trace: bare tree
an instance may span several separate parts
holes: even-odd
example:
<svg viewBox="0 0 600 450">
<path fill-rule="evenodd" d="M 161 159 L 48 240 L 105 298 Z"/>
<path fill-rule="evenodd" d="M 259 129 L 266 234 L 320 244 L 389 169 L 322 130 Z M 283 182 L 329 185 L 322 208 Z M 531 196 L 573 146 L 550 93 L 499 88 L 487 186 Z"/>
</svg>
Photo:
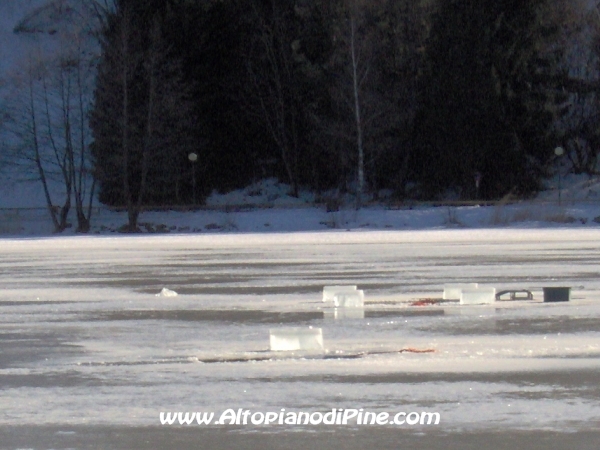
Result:
<svg viewBox="0 0 600 450">
<path fill-rule="evenodd" d="M 355 184 L 356 206 L 361 207 L 367 190 L 378 187 L 377 174 L 383 172 L 400 187 L 406 182 L 409 164 L 411 127 L 417 110 L 416 85 L 421 58 L 420 53 L 426 37 L 427 14 L 429 6 L 426 1 L 401 0 L 392 1 L 338 0 L 332 14 L 331 29 L 333 48 L 325 67 L 329 84 L 332 110 L 329 120 L 321 118 L 319 124 L 326 134 L 333 136 L 334 148 L 339 154 L 342 169 L 349 171 Z M 391 175 L 391 167 L 397 167 L 397 174 Z"/>
<path fill-rule="evenodd" d="M 68 165 L 74 198 L 78 232 L 89 232 L 96 181 L 92 176 L 90 150 L 91 135 L 88 121 L 96 69 L 96 57 L 86 44 L 88 37 L 83 31 L 72 33 L 64 37 L 69 39 L 69 44 L 62 53 L 57 67 L 58 87 L 60 98 L 61 127 L 64 135 L 64 144 L 68 157 Z"/>
<path fill-rule="evenodd" d="M 344 138 L 355 150 L 355 156 L 348 159 L 354 162 L 356 205 L 357 209 L 361 206 L 366 187 L 365 172 L 365 141 L 368 124 L 373 122 L 373 114 L 377 114 L 374 108 L 370 108 L 376 101 L 373 87 L 377 76 L 374 62 L 376 51 L 374 29 L 375 22 L 371 16 L 372 5 L 361 0 L 343 0 L 338 3 L 333 29 L 333 39 L 335 46 L 328 65 L 328 70 L 332 81 L 330 94 L 335 105 L 338 116 L 331 132 Z"/>
<path fill-rule="evenodd" d="M 72 177 L 68 165 L 69 158 L 66 148 L 58 143 L 55 137 L 56 127 L 54 110 L 51 105 L 52 101 L 48 85 L 50 74 L 47 63 L 36 53 L 28 56 L 26 68 L 12 78 L 14 89 L 11 97 L 5 99 L 9 106 L 10 130 L 12 149 L 12 163 L 14 167 L 21 167 L 23 171 L 34 169 L 42 186 L 48 210 L 56 232 L 61 232 L 68 226 L 67 219 L 71 204 Z M 50 182 L 61 178 L 64 191 L 61 207 L 55 206 L 50 187 Z"/>
<path fill-rule="evenodd" d="M 368 73 L 369 65 L 360 73 L 361 56 L 358 46 L 358 27 L 357 23 L 359 12 L 357 1 L 354 0 L 350 6 L 350 17 L 349 15 L 350 33 L 349 37 L 350 42 L 349 46 L 352 76 L 352 91 L 354 102 L 354 115 L 356 127 L 356 143 L 358 156 L 357 169 L 357 207 L 360 207 L 365 184 L 364 167 L 363 121 L 361 114 L 361 103 L 360 88 Z"/>
<path fill-rule="evenodd" d="M 91 174 L 89 147 L 91 137 L 88 124 L 88 116 L 95 75 L 97 52 L 97 42 L 94 37 L 97 22 L 87 14 L 86 8 L 93 4 L 96 0 L 85 0 L 78 4 L 82 9 L 69 8 L 68 20 L 55 25 L 45 20 L 38 20 L 46 15 L 61 17 L 66 1 L 57 0 L 35 10 L 24 18 L 15 28 L 15 34 L 24 35 L 29 42 L 29 53 L 24 57 L 23 65 L 15 70 L 11 80 L 15 89 L 8 99 L 11 107 L 12 164 L 27 167 L 27 161 L 37 171 L 56 232 L 60 232 L 69 226 L 68 219 L 73 197 L 77 219 L 77 232 L 89 232 L 95 182 Z M 60 181 L 64 195 L 60 207 L 54 206 L 50 182 Z M 84 204 L 87 200 L 87 210 Z"/>
<path fill-rule="evenodd" d="M 298 83 L 293 56 L 293 31 L 289 29 L 294 11 L 290 5 L 286 6 L 275 0 L 267 2 L 252 1 L 250 6 L 252 14 L 251 19 L 257 29 L 252 42 L 246 64 L 250 82 L 247 91 L 247 107 L 264 125 L 270 137 L 278 149 L 289 181 L 292 187 L 294 196 L 298 196 L 298 167 L 299 149 L 298 126 Z"/>
<path fill-rule="evenodd" d="M 161 197 L 178 196 L 182 163 L 188 162 L 187 156 L 190 149 L 189 132 L 193 122 L 192 106 L 189 96 L 190 89 L 183 83 L 180 64 L 173 54 L 161 31 L 160 17 L 156 15 L 147 23 L 135 14 L 128 2 L 122 2 L 108 20 L 103 41 L 103 53 L 99 68 L 94 107 L 91 116 L 91 125 L 94 136 L 94 150 L 96 173 L 104 191 L 111 195 L 109 203 L 125 204 L 129 220 L 123 231 L 137 232 L 140 213 L 147 202 L 154 202 Z M 165 186 L 170 189 L 165 195 Z"/>
</svg>

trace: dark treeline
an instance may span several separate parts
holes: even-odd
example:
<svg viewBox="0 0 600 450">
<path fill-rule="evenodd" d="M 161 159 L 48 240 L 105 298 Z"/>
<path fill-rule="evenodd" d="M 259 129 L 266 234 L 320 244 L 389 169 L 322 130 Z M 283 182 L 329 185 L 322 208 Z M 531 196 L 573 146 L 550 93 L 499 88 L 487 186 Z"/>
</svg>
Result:
<svg viewBox="0 0 600 450">
<path fill-rule="evenodd" d="M 215 189 L 226 191 L 272 175 L 291 185 L 294 195 L 303 187 L 319 193 L 333 190 L 356 193 L 359 201 L 383 188 L 391 189 L 398 198 L 439 198 L 451 192 L 460 199 L 499 198 L 511 192 L 523 195 L 534 193 L 551 165 L 555 147 L 578 135 L 559 126 L 566 113 L 568 67 L 563 56 L 571 13 L 562 0 L 494 1 L 456 0 L 116 0 L 116 9 L 106 17 L 91 126 L 94 138 L 92 149 L 102 203 L 129 206 L 131 226 L 135 226 L 140 205 L 192 204 Z M 196 163 L 187 159 L 190 152 L 199 155 Z"/>
</svg>

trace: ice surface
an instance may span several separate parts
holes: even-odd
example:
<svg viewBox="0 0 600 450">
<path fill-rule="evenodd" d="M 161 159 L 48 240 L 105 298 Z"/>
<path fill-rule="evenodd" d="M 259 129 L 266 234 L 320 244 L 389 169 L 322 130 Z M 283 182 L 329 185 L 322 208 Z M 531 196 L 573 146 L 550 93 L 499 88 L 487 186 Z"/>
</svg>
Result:
<svg viewBox="0 0 600 450">
<path fill-rule="evenodd" d="M 324 318 L 333 318 L 334 320 L 357 319 L 365 319 L 365 308 L 334 308 L 324 312 Z"/>
<path fill-rule="evenodd" d="M 323 291 L 323 295 L 322 302 L 333 302 L 335 295 L 338 293 L 350 291 L 356 291 L 358 286 L 344 285 L 337 286 L 324 286 Z"/>
<path fill-rule="evenodd" d="M 324 349 L 322 329 L 309 327 L 305 328 L 297 327 L 287 327 L 287 328 L 270 329 L 270 347 L 271 351 L 283 351 L 314 350 L 322 351 Z"/>
<path fill-rule="evenodd" d="M 390 412 L 430 409 L 442 413 L 440 432 L 475 429 L 497 430 L 511 436 L 521 430 L 573 431 L 596 429 L 600 416 L 600 280 L 597 275 L 600 258 L 600 228 L 572 229 L 514 229 L 345 232 L 205 235 L 23 238 L 0 240 L 0 386 L 2 393 L 1 427 L 35 427 L 44 424 L 97 424 L 150 427 L 157 426 L 157 411 L 222 410 L 241 407 L 261 411 L 285 409 L 319 411 L 348 407 Z M 527 288 L 534 293 L 534 301 L 501 301 L 493 305 L 465 306 L 451 303 L 421 307 L 410 306 L 414 299 L 438 297 L 443 283 L 465 281 L 465 273 L 475 282 L 508 288 Z M 270 352 L 266 339 L 270 329 L 321 327 L 327 349 L 312 359 L 284 352 Z M 332 320 L 333 309 L 315 299 L 324 285 L 342 285 L 353 282 L 369 291 L 363 320 Z M 542 286 L 573 286 L 570 303 L 542 303 Z M 164 285 L 180 293 L 174 299 L 154 296 Z M 397 353 L 404 348 L 436 350 L 426 354 Z M 233 363 L 207 363 L 226 358 L 240 361 Z M 343 359 L 364 352 L 364 357 Z"/>
<path fill-rule="evenodd" d="M 473 289 L 462 289 L 460 299 L 460 304 L 464 305 L 491 304 L 495 302 L 496 289 L 493 287 L 485 287 L 481 286 Z"/>
<path fill-rule="evenodd" d="M 462 289 L 475 289 L 478 287 L 478 283 L 465 283 L 461 284 L 444 284 L 443 299 L 446 300 L 457 300 L 461 298 L 461 293 Z"/>
<path fill-rule="evenodd" d="M 334 296 L 333 301 L 335 307 L 340 308 L 364 308 L 364 290 L 355 290 L 357 291 L 337 292 Z"/>
<path fill-rule="evenodd" d="M 444 315 L 449 316 L 455 315 L 462 316 L 475 316 L 481 318 L 491 318 L 495 320 L 497 316 L 502 313 L 496 311 L 496 309 L 477 304 L 473 306 L 466 305 L 458 307 L 452 307 L 444 308 Z"/>
</svg>

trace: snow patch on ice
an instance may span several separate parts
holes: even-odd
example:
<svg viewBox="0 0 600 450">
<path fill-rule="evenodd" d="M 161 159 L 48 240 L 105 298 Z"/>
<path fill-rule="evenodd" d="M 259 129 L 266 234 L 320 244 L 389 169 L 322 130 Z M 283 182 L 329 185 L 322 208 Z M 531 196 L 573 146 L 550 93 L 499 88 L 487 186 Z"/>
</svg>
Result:
<svg viewBox="0 0 600 450">
<path fill-rule="evenodd" d="M 176 291 L 168 289 L 169 288 L 164 287 L 160 292 L 161 293 L 156 294 L 157 297 L 174 297 L 178 296 L 178 293 Z"/>
</svg>

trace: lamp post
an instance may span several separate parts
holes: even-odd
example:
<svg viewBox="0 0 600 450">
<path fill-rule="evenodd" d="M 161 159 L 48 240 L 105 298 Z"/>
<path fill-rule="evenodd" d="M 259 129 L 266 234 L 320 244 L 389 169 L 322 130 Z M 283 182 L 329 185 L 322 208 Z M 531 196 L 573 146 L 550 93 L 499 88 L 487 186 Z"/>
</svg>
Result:
<svg viewBox="0 0 600 450">
<path fill-rule="evenodd" d="M 192 173 L 193 195 L 193 204 L 196 205 L 196 164 L 198 157 L 197 153 L 191 152 L 188 156 L 189 161 L 192 163 L 192 169 L 193 167 Z"/>
<path fill-rule="evenodd" d="M 558 197 L 558 201 L 560 207 L 561 205 L 561 192 L 562 188 L 561 183 L 561 174 L 560 165 L 561 164 L 557 163 L 558 169 L 558 191 L 559 189 Z M 560 146 L 559 146 L 554 149 L 554 154 L 557 156 L 557 162 L 564 153 L 564 149 Z"/>
</svg>

